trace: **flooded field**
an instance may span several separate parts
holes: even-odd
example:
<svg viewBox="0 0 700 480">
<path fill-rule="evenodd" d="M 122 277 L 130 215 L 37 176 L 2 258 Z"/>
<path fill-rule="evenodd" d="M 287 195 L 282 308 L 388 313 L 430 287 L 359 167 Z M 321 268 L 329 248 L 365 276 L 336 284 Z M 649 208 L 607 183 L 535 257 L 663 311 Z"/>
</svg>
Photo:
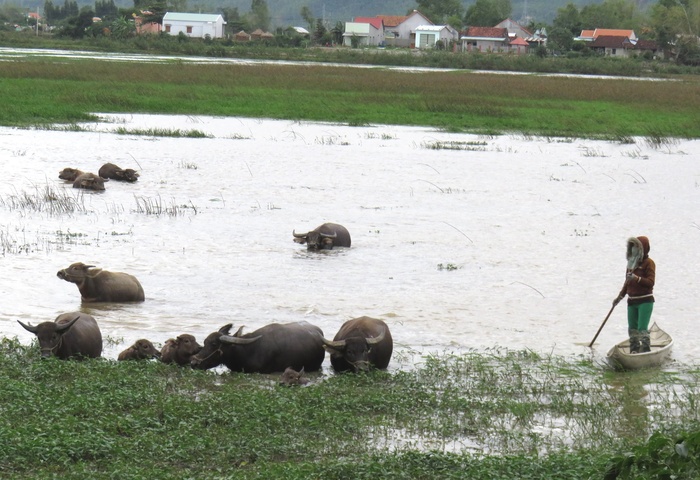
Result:
<svg viewBox="0 0 700 480">
<path fill-rule="evenodd" d="M 0 188 L 0 251 L 4 274 L 0 280 L 0 332 L 28 343 L 33 339 L 16 321 L 39 323 L 76 309 L 94 315 L 110 342 L 103 355 L 112 358 L 138 338 L 148 338 L 159 346 L 168 338 L 188 332 L 199 340 L 228 322 L 249 332 L 270 322 L 308 321 L 321 327 L 330 339 L 344 321 L 365 314 L 388 322 L 397 347 L 393 369 L 417 360 L 415 354 L 501 347 L 567 355 L 590 354 L 588 345 L 605 317 L 624 280 L 626 238 L 647 234 L 657 269 L 656 303 L 653 319 L 675 337 L 674 360 L 693 363 L 700 359 L 700 346 L 694 338 L 699 284 L 697 241 L 700 237 L 700 142 L 635 138 L 633 143 L 513 136 L 489 137 L 445 133 L 428 129 L 387 126 L 349 126 L 235 118 L 104 115 L 102 123 L 83 125 L 84 131 L 41 131 L 0 128 L 0 151 L 4 173 Z M 145 288 L 146 302 L 135 304 L 82 304 L 77 287 L 56 277 L 58 270 L 78 261 L 135 275 Z M 102 193 L 79 191 L 57 177 L 65 166 L 95 172 L 106 162 L 140 171 L 140 180 L 133 184 L 110 181 Z M 292 241 L 292 231 L 308 231 L 325 222 L 343 223 L 352 235 L 352 248 L 314 254 Z M 625 308 L 618 306 L 597 340 L 593 355 L 599 358 L 627 333 Z M 58 210 L 56 198 L 66 199 L 73 211 Z"/>
</svg>

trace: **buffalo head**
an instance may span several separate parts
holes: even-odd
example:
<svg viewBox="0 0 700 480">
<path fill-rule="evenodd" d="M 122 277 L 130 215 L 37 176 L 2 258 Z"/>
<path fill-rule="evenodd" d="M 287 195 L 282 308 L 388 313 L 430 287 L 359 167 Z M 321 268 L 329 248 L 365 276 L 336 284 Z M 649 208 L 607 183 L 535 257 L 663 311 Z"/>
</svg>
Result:
<svg viewBox="0 0 700 480">
<path fill-rule="evenodd" d="M 202 347 L 198 343 L 193 335 L 187 334 L 183 334 L 174 339 L 168 339 L 161 350 L 160 360 L 165 363 L 174 363 L 183 366 L 189 365 L 192 357 L 196 354 L 201 351 Z"/>
<path fill-rule="evenodd" d="M 259 336 L 248 338 L 241 337 L 243 326 L 240 327 L 234 335 L 230 335 L 230 331 L 233 325 L 229 323 L 220 328 L 219 330 L 208 335 L 204 341 L 204 345 L 199 352 L 191 357 L 191 366 L 198 369 L 208 369 L 220 365 L 224 356 L 224 351 L 231 345 L 243 345 L 252 343 L 258 340 Z"/>
<path fill-rule="evenodd" d="M 287 386 L 291 386 L 304 385 L 309 382 L 308 378 L 304 377 L 304 368 L 302 367 L 301 371 L 297 371 L 290 367 L 287 367 L 281 376 L 279 381 L 280 385 Z"/>
<path fill-rule="evenodd" d="M 99 191 L 104 191 L 105 189 L 104 179 L 99 176 L 92 173 L 83 173 L 75 179 L 73 184 L 73 188 L 79 188 L 92 190 Z"/>
<path fill-rule="evenodd" d="M 160 357 L 160 353 L 150 341 L 146 339 L 138 339 L 135 343 L 125 350 L 120 353 L 118 357 L 118 361 L 129 360 L 139 360 L 150 359 Z"/>
<path fill-rule="evenodd" d="M 59 179 L 73 182 L 81 175 L 85 172 L 78 169 L 72 168 L 65 168 L 59 172 Z"/>
</svg>

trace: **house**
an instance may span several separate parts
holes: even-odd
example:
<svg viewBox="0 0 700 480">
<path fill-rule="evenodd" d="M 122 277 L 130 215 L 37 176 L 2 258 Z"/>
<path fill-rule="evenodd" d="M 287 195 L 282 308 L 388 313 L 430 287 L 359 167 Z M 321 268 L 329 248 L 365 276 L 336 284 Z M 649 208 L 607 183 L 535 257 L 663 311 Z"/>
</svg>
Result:
<svg viewBox="0 0 700 480">
<path fill-rule="evenodd" d="M 345 26 L 345 30 L 343 34 L 343 45 L 348 46 L 353 46 L 353 41 L 358 46 L 379 46 L 384 40 L 384 28 L 382 20 L 374 17 L 356 17 L 353 22 L 346 22 Z"/>
<path fill-rule="evenodd" d="M 460 38 L 462 46 L 462 51 L 471 52 L 497 52 L 504 51 L 508 46 L 510 40 L 507 28 L 487 27 L 469 27 L 464 34 Z"/>
<path fill-rule="evenodd" d="M 516 37 L 510 41 L 508 45 L 508 50 L 519 55 L 521 54 L 525 54 L 529 53 L 530 43 L 526 40 L 522 38 Z"/>
<path fill-rule="evenodd" d="M 146 22 L 144 21 L 147 16 L 153 16 L 152 12 L 142 10 L 139 16 L 132 12 L 132 18 L 133 16 L 136 32 L 138 34 L 149 34 L 154 33 L 156 34 L 161 32 L 162 26 L 160 23 L 154 22 Z"/>
<path fill-rule="evenodd" d="M 634 49 L 634 45 L 628 37 L 617 36 L 613 35 L 598 35 L 594 40 L 589 43 L 588 47 L 595 51 L 603 54 L 607 56 L 624 57 L 630 56 L 630 52 Z"/>
<path fill-rule="evenodd" d="M 631 43 L 636 43 L 637 39 L 634 30 L 618 29 L 599 29 L 597 28 L 593 30 L 582 30 L 579 36 L 574 38 L 575 41 L 593 42 L 599 36 L 627 37 Z"/>
<path fill-rule="evenodd" d="M 405 16 L 377 15 L 377 17 L 383 21 L 384 27 L 385 41 L 386 45 L 391 46 L 411 48 L 416 48 L 416 28 L 425 25 L 433 25 L 433 22 L 420 12 L 414 9 L 410 14 Z"/>
<path fill-rule="evenodd" d="M 518 23 L 509 18 L 498 23 L 494 28 L 506 28 L 508 32 L 509 37 L 511 40 L 517 37 L 527 42 L 530 47 L 536 47 L 542 45 L 546 45 L 547 37 L 546 29 L 542 28 L 535 31 L 534 33 L 529 30 Z"/>
<path fill-rule="evenodd" d="M 415 48 L 418 49 L 434 48 L 437 42 L 441 40 L 443 47 L 448 47 L 452 42 L 457 41 L 459 36 L 457 31 L 452 27 L 448 25 L 422 25 L 415 28 Z"/>
<path fill-rule="evenodd" d="M 205 14 L 185 13 L 167 12 L 163 18 L 163 32 L 173 35 L 178 35 L 181 33 L 193 38 L 203 38 L 207 36 L 214 38 L 222 38 L 224 35 L 224 27 L 226 24 L 221 14 Z"/>
</svg>

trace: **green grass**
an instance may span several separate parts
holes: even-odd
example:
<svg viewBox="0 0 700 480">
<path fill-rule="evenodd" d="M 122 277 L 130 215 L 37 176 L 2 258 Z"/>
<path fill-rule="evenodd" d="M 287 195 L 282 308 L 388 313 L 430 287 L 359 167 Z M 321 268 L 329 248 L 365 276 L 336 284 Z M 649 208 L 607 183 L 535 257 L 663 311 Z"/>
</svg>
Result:
<svg viewBox="0 0 700 480">
<path fill-rule="evenodd" d="M 543 357 L 528 351 L 499 351 L 425 357 L 412 368 L 394 372 L 374 372 L 364 375 L 311 375 L 312 382 L 308 387 L 292 388 L 277 386 L 277 376 L 204 372 L 153 362 L 117 362 L 105 359 L 75 362 L 40 360 L 37 345 L 24 346 L 8 338 L 0 340 L 0 478 L 332 478 L 403 478 L 566 479 L 601 478 L 609 465 L 623 464 L 625 453 L 636 447 L 639 459 L 643 456 L 644 443 L 653 430 L 672 436 L 698 427 L 699 372 L 688 368 L 673 372 L 616 373 L 582 358 Z M 675 466 L 681 473 L 692 467 L 679 462 Z"/>
<path fill-rule="evenodd" d="M 455 132 L 500 133 L 516 132 L 546 136 L 608 138 L 612 132 L 619 137 L 644 136 L 700 138 L 700 79 L 692 77 L 676 81 L 649 81 L 500 75 L 442 71 L 413 73 L 380 69 L 359 69 L 348 67 L 271 65 L 196 65 L 184 62 L 154 64 L 78 60 L 60 61 L 27 59 L 3 63 L 0 73 L 0 124 L 10 126 L 32 126 L 56 123 L 69 124 L 93 121 L 95 113 L 142 113 L 235 116 L 333 122 L 351 125 L 382 124 L 430 126 Z"/>
</svg>

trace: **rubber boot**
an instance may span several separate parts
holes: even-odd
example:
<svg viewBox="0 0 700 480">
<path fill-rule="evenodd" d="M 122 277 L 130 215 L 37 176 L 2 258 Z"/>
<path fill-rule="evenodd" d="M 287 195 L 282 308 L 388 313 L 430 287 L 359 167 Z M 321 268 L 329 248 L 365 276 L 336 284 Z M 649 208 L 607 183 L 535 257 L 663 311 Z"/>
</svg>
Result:
<svg viewBox="0 0 700 480">
<path fill-rule="evenodd" d="M 640 352 L 640 332 L 635 329 L 628 329 L 629 338 L 630 344 L 630 353 L 635 354 Z"/>
<path fill-rule="evenodd" d="M 650 335 L 648 330 L 639 330 L 639 353 L 643 353 L 650 352 Z"/>
</svg>

